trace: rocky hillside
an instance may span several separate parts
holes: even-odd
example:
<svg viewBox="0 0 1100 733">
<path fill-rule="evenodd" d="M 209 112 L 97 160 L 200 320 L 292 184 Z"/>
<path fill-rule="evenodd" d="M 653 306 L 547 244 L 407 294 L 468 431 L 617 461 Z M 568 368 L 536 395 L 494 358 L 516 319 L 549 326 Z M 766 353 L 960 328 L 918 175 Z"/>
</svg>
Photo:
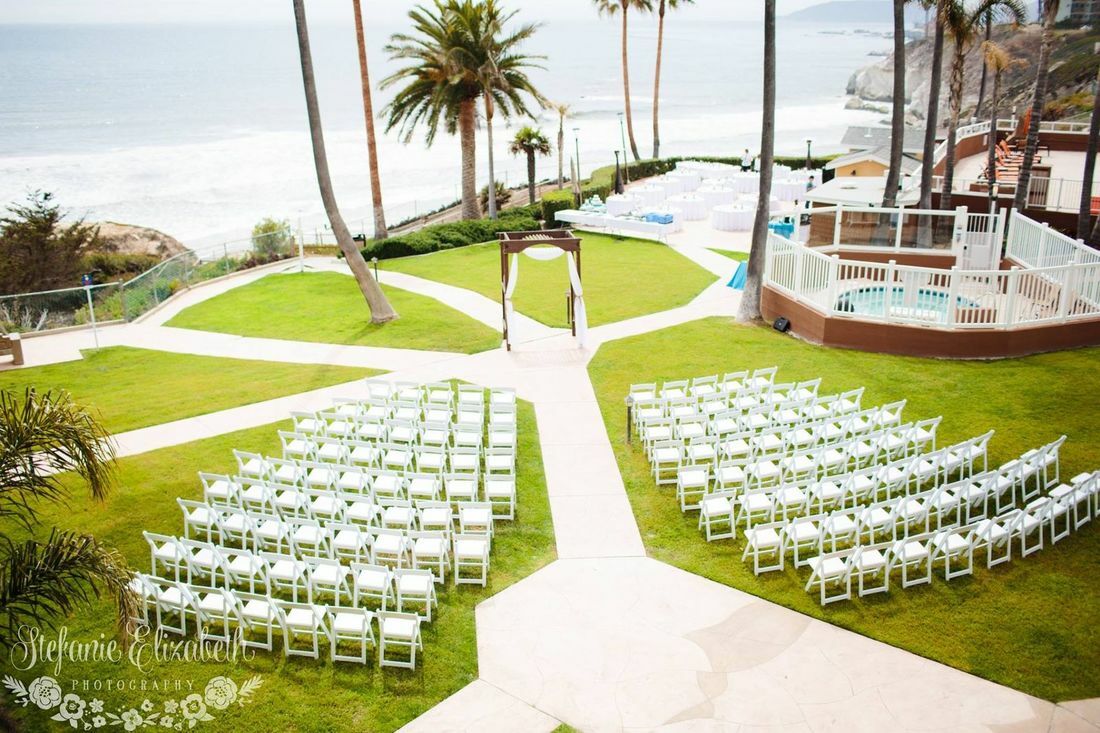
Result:
<svg viewBox="0 0 1100 733">
<path fill-rule="evenodd" d="M 1100 41 L 1100 32 L 1081 30 L 1057 31 L 1052 55 L 1047 119 L 1072 115 L 1091 105 L 1091 88 L 1100 58 L 1093 53 L 1093 44 Z M 1018 63 L 1003 76 L 1001 108 L 1007 111 L 1015 105 L 1020 113 L 1030 104 L 1041 34 L 1040 26 L 1033 25 L 1018 29 L 999 27 L 994 34 L 994 40 L 1003 46 Z M 922 126 L 927 111 L 932 49 L 932 39 L 913 41 L 907 45 L 907 99 L 908 123 Z M 892 101 L 893 55 L 856 72 L 849 80 L 847 92 L 856 100 L 854 104 Z M 982 69 L 981 51 L 976 46 L 968 55 L 964 74 L 963 119 L 971 115 L 978 100 Z M 947 86 L 951 60 L 954 50 L 949 38 L 945 44 L 943 81 L 940 120 L 944 119 L 947 107 Z"/>
<path fill-rule="evenodd" d="M 127 255 L 148 255 L 165 259 L 184 252 L 187 248 L 173 237 L 151 228 L 110 222 L 101 222 L 96 225 L 99 231 L 100 249 L 106 252 Z"/>
</svg>

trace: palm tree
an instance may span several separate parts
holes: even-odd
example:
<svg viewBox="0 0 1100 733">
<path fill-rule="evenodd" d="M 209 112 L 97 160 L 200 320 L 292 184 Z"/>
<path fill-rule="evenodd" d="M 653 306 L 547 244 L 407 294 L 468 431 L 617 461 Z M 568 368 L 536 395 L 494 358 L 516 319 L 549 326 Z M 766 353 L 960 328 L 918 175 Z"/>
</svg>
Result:
<svg viewBox="0 0 1100 733">
<path fill-rule="evenodd" d="M 919 208 L 926 210 L 931 208 L 931 202 L 936 135 L 938 124 L 942 78 L 942 62 L 945 36 L 944 7 L 957 0 L 923 0 L 922 4 L 927 8 L 936 7 L 936 16 L 930 74 L 929 96 L 922 156 Z M 930 228 L 921 226 L 922 238 L 926 237 L 930 238 L 932 233 Z"/>
<path fill-rule="evenodd" d="M 400 126 L 403 140 L 409 142 L 420 124 L 426 125 L 426 143 L 433 144 L 441 124 L 447 133 L 459 135 L 462 158 L 462 213 L 464 220 L 480 217 L 476 181 L 475 132 L 478 100 L 488 100 L 488 106 L 505 114 L 530 115 L 524 96 L 542 100 L 525 74 L 535 57 L 520 54 L 517 46 L 538 28 L 529 24 L 500 38 L 500 30 L 515 13 L 503 13 L 493 0 L 434 0 L 433 7 L 419 6 L 408 13 L 415 29 L 413 34 L 394 34 L 386 48 L 392 59 L 410 62 L 382 81 L 382 88 L 404 83 L 388 106 L 387 130 Z"/>
<path fill-rule="evenodd" d="M 987 90 L 988 78 L 990 69 L 983 56 L 982 73 L 981 75 L 978 99 L 974 111 L 974 117 L 979 119 L 984 103 Z M 992 35 L 993 23 L 991 18 L 987 18 L 984 29 L 984 38 L 983 45 L 992 41 Z"/>
<path fill-rule="evenodd" d="M 563 171 L 564 161 L 564 146 L 565 142 L 564 131 L 564 121 L 570 111 L 570 105 L 563 103 L 551 103 L 551 108 L 558 114 L 559 122 L 557 137 L 558 165 L 558 178 L 557 189 L 562 190 L 564 183 L 564 175 Z"/>
<path fill-rule="evenodd" d="M 377 148 L 374 125 L 373 105 L 372 101 L 363 28 L 360 0 L 352 0 L 357 41 L 364 112 L 366 128 L 368 155 L 368 164 L 371 184 L 372 204 L 374 219 L 374 239 L 385 239 L 388 235 L 383 206 Z"/>
<path fill-rule="evenodd" d="M 640 11 L 652 12 L 652 0 L 593 0 L 600 15 L 614 16 L 617 12 L 621 14 L 621 58 L 624 94 L 625 117 L 628 137 L 632 155 L 637 162 L 640 158 L 633 131 L 630 95 L 628 54 L 628 10 L 632 7 Z"/>
<path fill-rule="evenodd" d="M 1100 71 L 1098 71 L 1094 96 L 1094 103 L 1090 121 L 1089 135 L 1084 168 L 1082 191 L 1077 227 L 1077 237 L 1095 246 L 1100 242 L 1100 216 L 1098 216 L 1096 231 L 1090 230 L 1091 210 L 1091 201 L 1093 190 L 1093 181 L 1100 134 Z"/>
<path fill-rule="evenodd" d="M 995 198 L 994 188 L 997 184 L 996 157 L 997 137 L 996 133 L 1000 86 L 1003 72 L 1013 63 L 1013 59 L 1004 48 L 990 40 L 986 40 L 981 47 L 983 58 L 983 66 L 987 71 L 992 73 L 993 81 L 990 102 L 990 132 L 988 136 L 987 171 L 989 191 L 989 209 L 991 213 L 995 204 Z"/>
<path fill-rule="evenodd" d="M 510 152 L 514 155 L 526 154 L 527 165 L 529 203 L 534 204 L 536 200 L 536 155 L 549 155 L 551 151 L 550 142 L 542 132 L 529 126 L 526 126 L 518 130 L 510 144 Z"/>
<path fill-rule="evenodd" d="M 304 0 L 293 0 L 299 51 L 315 168 L 322 201 L 332 230 L 337 240 L 338 245 L 368 305 L 371 315 L 371 322 L 377 324 L 386 323 L 399 317 L 370 273 L 365 261 L 339 211 L 329 172 L 310 48 Z"/>
<path fill-rule="evenodd" d="M 893 33 L 894 37 L 892 109 L 891 120 L 891 140 L 889 168 L 885 184 L 882 207 L 893 208 L 896 204 L 904 148 L 906 53 L 905 28 L 905 8 L 906 0 L 893 0 Z"/>
<path fill-rule="evenodd" d="M 1039 139 L 1039 130 L 1046 94 L 1049 60 L 1056 18 L 1060 4 L 1060 0 L 1046 0 L 1039 16 L 1043 24 L 1042 36 L 1038 58 L 1036 64 L 1036 77 L 1023 158 L 1018 176 L 1014 198 L 1014 208 L 1021 213 L 1026 208 L 1031 174 Z"/>
<path fill-rule="evenodd" d="M 758 198 L 752 234 L 752 241 L 746 273 L 746 281 L 738 314 L 739 320 L 748 321 L 758 319 L 760 315 L 761 279 L 767 244 L 770 197 L 774 151 L 776 80 L 776 49 L 775 42 L 776 20 L 776 0 L 764 0 L 764 49 L 763 110 L 759 164 L 760 169 Z"/>
<path fill-rule="evenodd" d="M 0 517 L 10 518 L 30 530 L 38 524 L 37 502 L 63 503 L 68 496 L 67 483 L 59 477 L 69 470 L 81 478 L 95 501 L 104 501 L 114 486 L 114 449 L 108 433 L 100 423 L 63 392 L 40 393 L 28 387 L 20 398 L 14 391 L 0 391 Z M 57 619 L 103 595 L 115 598 L 118 625 L 125 643 L 129 639 L 139 600 L 130 588 L 133 574 L 119 554 L 88 535 L 54 529 L 44 541 L 29 539 L 17 543 L 4 536 L 0 546 L 0 645 L 10 645 L 22 625 L 52 626 Z"/>
<path fill-rule="evenodd" d="M 956 133 L 961 113 L 964 73 L 966 55 L 984 27 L 986 23 L 1005 18 L 1016 25 L 1026 18 L 1026 11 L 1021 0 L 982 0 L 976 5 L 971 6 L 960 0 L 947 5 L 944 21 L 946 31 L 952 38 L 954 47 L 949 88 L 949 117 L 946 158 L 940 202 L 940 209 L 951 209 L 956 149 Z"/>
<path fill-rule="evenodd" d="M 666 8 L 674 10 L 683 5 L 692 4 L 695 0 L 658 0 L 658 28 L 654 82 L 652 116 L 653 114 L 653 159 L 658 159 L 660 143 L 659 136 L 659 105 L 660 83 L 663 43 L 663 37 Z"/>
</svg>

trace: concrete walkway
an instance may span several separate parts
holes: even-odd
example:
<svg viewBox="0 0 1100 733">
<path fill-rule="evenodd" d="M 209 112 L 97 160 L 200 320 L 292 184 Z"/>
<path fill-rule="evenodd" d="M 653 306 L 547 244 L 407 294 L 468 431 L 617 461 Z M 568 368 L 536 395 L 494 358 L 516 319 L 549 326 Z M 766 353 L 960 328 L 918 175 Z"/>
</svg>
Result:
<svg viewBox="0 0 1100 733">
<path fill-rule="evenodd" d="M 468 356 L 387 349 L 358 352 L 351 347 L 233 338 L 142 324 L 122 330 L 158 348 L 182 348 L 298 362 L 388 359 L 389 378 L 422 381 L 458 378 L 488 387 L 511 386 L 535 407 L 559 559 L 479 605 L 476 612 L 479 679 L 406 726 L 405 731 L 550 731 L 562 721 L 585 731 L 889 731 L 902 729 L 960 731 L 1097 731 L 1100 707 L 1095 700 L 1055 705 L 941 665 L 647 558 L 587 371 L 587 364 L 602 343 L 712 315 L 735 313 L 740 295 L 717 282 L 682 308 L 591 329 L 588 348 L 581 350 L 569 335 L 549 329 L 509 351 L 497 350 Z M 363 396 L 363 382 L 353 382 L 117 435 L 124 456 L 284 419 L 293 409 L 317 409 L 338 396 Z M 443 302 L 484 310 L 477 294 L 402 278 L 409 290 L 426 289 Z M 725 277 L 731 261 L 691 243 L 676 249 Z"/>
</svg>

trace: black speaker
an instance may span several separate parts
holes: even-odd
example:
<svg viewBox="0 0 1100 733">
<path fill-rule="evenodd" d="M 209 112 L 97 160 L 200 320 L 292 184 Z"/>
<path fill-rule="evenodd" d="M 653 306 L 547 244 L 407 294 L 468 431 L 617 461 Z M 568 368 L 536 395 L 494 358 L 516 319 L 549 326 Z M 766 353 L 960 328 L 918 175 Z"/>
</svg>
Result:
<svg viewBox="0 0 1100 733">
<path fill-rule="evenodd" d="M 775 320 L 773 324 L 773 328 L 777 331 L 782 333 L 786 333 L 790 328 L 790 323 L 788 319 L 784 317 L 780 317 Z"/>
</svg>

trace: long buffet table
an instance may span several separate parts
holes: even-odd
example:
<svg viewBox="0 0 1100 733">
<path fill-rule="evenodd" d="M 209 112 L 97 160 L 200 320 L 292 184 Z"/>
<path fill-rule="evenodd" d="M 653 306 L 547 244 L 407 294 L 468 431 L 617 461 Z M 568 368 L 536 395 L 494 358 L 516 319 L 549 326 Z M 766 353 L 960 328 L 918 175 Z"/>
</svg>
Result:
<svg viewBox="0 0 1100 733">
<path fill-rule="evenodd" d="M 682 225 L 676 218 L 671 224 L 661 224 L 635 219 L 570 209 L 559 211 L 554 215 L 558 221 L 571 224 L 584 228 L 596 228 L 625 233 L 637 234 L 663 241 L 667 235 L 681 231 Z"/>
</svg>

